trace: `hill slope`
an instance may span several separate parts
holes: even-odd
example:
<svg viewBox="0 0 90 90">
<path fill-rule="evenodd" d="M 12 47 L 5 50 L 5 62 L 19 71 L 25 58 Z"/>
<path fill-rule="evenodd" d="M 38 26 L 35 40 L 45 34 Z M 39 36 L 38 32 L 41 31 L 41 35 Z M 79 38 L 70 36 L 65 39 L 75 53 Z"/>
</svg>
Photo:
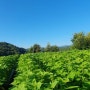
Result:
<svg viewBox="0 0 90 90">
<path fill-rule="evenodd" d="M 18 54 L 25 53 L 25 49 L 24 48 L 20 48 L 12 44 L 5 42 L 0 42 L 0 56 L 5 56 L 9 55 Z"/>
</svg>

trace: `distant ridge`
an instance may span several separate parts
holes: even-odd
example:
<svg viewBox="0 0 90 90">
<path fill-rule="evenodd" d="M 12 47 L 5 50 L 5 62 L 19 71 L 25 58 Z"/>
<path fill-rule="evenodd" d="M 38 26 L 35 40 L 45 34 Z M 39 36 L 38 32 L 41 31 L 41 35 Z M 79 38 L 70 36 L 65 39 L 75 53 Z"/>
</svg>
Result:
<svg viewBox="0 0 90 90">
<path fill-rule="evenodd" d="M 9 55 L 18 54 L 25 53 L 26 50 L 24 48 L 20 48 L 12 44 L 5 42 L 0 42 L 0 56 L 5 56 Z"/>
<path fill-rule="evenodd" d="M 71 45 L 63 45 L 65 46 L 61 46 L 59 47 L 60 51 L 66 50 L 70 50 Z"/>
</svg>

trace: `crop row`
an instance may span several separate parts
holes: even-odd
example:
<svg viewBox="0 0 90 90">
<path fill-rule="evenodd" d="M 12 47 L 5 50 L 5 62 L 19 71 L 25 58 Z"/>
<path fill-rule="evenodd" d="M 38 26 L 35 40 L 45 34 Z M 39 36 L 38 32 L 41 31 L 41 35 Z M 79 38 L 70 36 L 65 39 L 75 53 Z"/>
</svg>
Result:
<svg viewBox="0 0 90 90">
<path fill-rule="evenodd" d="M 28 54 L 24 54 L 20 56 L 17 69 L 17 74 L 15 78 L 14 77 L 14 82 L 12 83 L 13 87 L 9 89 L 12 90 L 89 90 L 90 86 L 90 52 L 88 50 L 78 51 L 80 50 L 76 50 L 72 51 L 50 53 L 44 53 Z"/>
<path fill-rule="evenodd" d="M 19 55 L 12 55 L 8 56 L 1 56 L 0 59 L 0 90 L 1 90 L 2 86 L 5 88 L 9 88 L 8 87 L 11 81 L 12 75 L 10 74 L 14 73 L 12 71 L 16 69 Z"/>
</svg>

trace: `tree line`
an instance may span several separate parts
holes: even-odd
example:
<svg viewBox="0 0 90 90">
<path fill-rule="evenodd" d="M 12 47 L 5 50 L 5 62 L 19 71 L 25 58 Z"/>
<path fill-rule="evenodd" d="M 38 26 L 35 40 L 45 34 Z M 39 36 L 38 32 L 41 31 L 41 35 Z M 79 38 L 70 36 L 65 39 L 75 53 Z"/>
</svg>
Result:
<svg viewBox="0 0 90 90">
<path fill-rule="evenodd" d="M 86 49 L 90 49 L 90 32 L 86 34 L 82 32 L 78 32 L 80 33 L 74 33 L 74 34 L 71 40 L 72 41 L 72 45 L 70 46 L 58 47 L 60 46 L 54 45 L 50 45 L 50 43 L 48 43 L 46 47 L 42 47 L 38 44 L 34 44 L 34 45 L 27 49 L 18 47 L 9 43 L 5 42 L 0 42 L 0 56 L 4 56 L 16 54 L 32 53 L 43 52 L 55 52 L 68 50 L 73 49 L 77 49 L 81 50 Z"/>
<path fill-rule="evenodd" d="M 31 53 L 42 52 L 56 52 L 68 50 L 70 49 L 70 46 L 64 46 L 60 47 L 56 45 L 50 45 L 50 43 L 48 43 L 46 47 L 42 47 L 38 44 L 34 44 L 33 46 L 28 49 L 27 48 L 27 53 Z"/>
<path fill-rule="evenodd" d="M 82 32 L 78 32 L 80 33 L 74 33 L 74 34 L 71 40 L 72 41 L 72 45 L 71 46 L 59 47 L 55 45 L 51 46 L 52 45 L 48 44 L 47 45 L 45 48 L 41 48 L 40 45 L 36 44 L 34 44 L 30 49 L 29 47 L 28 52 L 32 53 L 33 52 L 34 53 L 42 51 L 45 52 L 53 52 L 64 51 L 62 50 L 66 51 L 64 50 L 76 49 L 83 50 L 90 49 L 90 32 L 86 34 Z"/>
<path fill-rule="evenodd" d="M 86 34 L 82 32 L 78 33 L 75 33 L 73 36 L 72 40 L 71 40 L 73 44 L 72 46 L 73 50 L 75 48 L 81 50 L 86 49 L 90 49 L 90 32 Z"/>
<path fill-rule="evenodd" d="M 5 42 L 0 42 L 0 56 L 4 56 L 18 54 L 31 53 L 44 52 L 57 52 L 61 50 L 68 50 L 69 48 L 69 46 L 59 47 L 55 45 L 51 45 L 48 43 L 46 47 L 42 47 L 38 44 L 34 44 L 34 45 L 27 49 L 18 47 L 12 44 Z"/>
</svg>

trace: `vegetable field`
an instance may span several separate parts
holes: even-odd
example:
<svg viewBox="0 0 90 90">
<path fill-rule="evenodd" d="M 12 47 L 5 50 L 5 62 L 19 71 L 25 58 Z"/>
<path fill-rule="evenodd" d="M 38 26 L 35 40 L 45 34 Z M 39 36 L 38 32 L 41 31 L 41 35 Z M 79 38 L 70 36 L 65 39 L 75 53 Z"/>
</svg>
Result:
<svg viewBox="0 0 90 90">
<path fill-rule="evenodd" d="M 17 60 L 19 56 L 20 55 L 12 55 L 8 56 L 4 56 L 0 57 L 0 90 L 1 90 L 1 86 L 3 85 L 6 89 L 8 87 L 11 81 L 10 78 L 11 78 L 10 73 L 11 75 L 12 70 L 16 69 L 18 60 Z"/>
<path fill-rule="evenodd" d="M 55 52 L 36 53 L 24 54 L 22 54 L 18 59 L 18 65 L 16 70 L 17 74 L 15 76 L 14 81 L 10 84 L 12 84 L 12 87 L 8 89 L 11 90 L 90 90 L 90 51 L 86 50 L 81 50 L 83 51 L 77 50 L 72 50 L 74 51 Z M 2 68 L 0 66 L 0 73 Z M 3 78 L 5 77 L 3 74 Z M 0 78 L 0 82 L 2 81 Z M 0 59 L 1 61 L 1 57 Z M 11 66 L 10 68 L 12 68 Z"/>
</svg>

